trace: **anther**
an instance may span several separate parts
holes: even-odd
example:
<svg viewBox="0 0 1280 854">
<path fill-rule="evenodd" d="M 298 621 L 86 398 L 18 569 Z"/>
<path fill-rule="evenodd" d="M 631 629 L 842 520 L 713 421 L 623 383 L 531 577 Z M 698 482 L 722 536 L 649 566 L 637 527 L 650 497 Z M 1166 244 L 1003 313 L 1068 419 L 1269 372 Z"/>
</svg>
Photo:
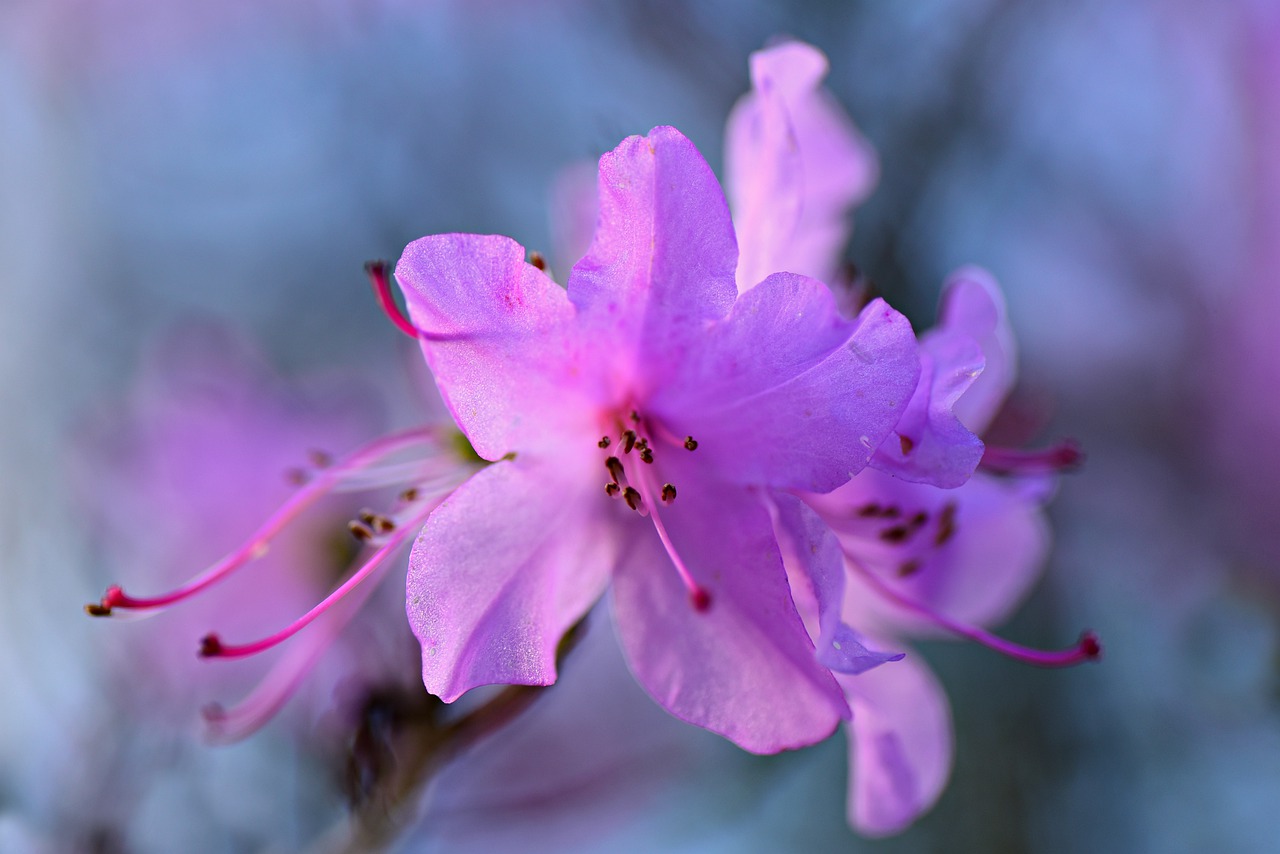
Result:
<svg viewBox="0 0 1280 854">
<path fill-rule="evenodd" d="M 626 454 L 630 453 L 636 444 L 637 436 L 636 431 L 628 429 L 622 433 L 623 447 L 623 453 Z"/>
<path fill-rule="evenodd" d="M 331 454 L 322 450 L 315 449 L 308 451 L 308 460 L 317 468 L 326 468 L 333 464 L 333 458 Z"/>
<path fill-rule="evenodd" d="M 199 656 L 203 658 L 217 657 L 223 652 L 223 646 L 218 635 L 213 633 L 206 635 L 201 639 L 199 649 Z"/>
<path fill-rule="evenodd" d="M 693 589 L 690 594 L 690 601 L 695 610 L 700 613 L 705 613 L 710 609 L 712 602 L 712 598 L 709 592 L 704 587 L 698 586 Z"/>
<path fill-rule="evenodd" d="M 418 498 L 419 492 L 417 488 L 411 487 L 401 492 L 399 497 L 402 502 L 406 503 L 410 503 L 414 501 Z"/>
<path fill-rule="evenodd" d="M 378 517 L 372 510 L 366 509 L 362 509 L 359 513 L 357 517 L 359 520 L 367 525 L 374 525 Z"/>
<path fill-rule="evenodd" d="M 929 516 L 927 512 L 923 511 L 919 511 L 910 519 L 910 525 L 914 528 L 918 528 L 923 526 L 927 523 Z"/>
<path fill-rule="evenodd" d="M 612 478 L 615 483 L 621 483 L 625 475 L 625 471 L 622 463 L 618 457 L 611 456 L 606 459 L 605 464 Z"/>
<path fill-rule="evenodd" d="M 394 531 L 396 527 L 394 521 L 387 517 L 379 515 L 375 520 L 375 526 L 378 532 L 385 534 Z"/>
<path fill-rule="evenodd" d="M 633 409 L 630 413 L 629 416 L 632 421 L 637 423 L 640 421 L 640 417 L 639 412 Z"/>
<path fill-rule="evenodd" d="M 532 251 L 529 258 L 529 263 L 534 267 L 541 271 L 545 271 L 547 266 L 544 256 L 540 252 Z"/>
<path fill-rule="evenodd" d="M 890 543 L 898 544 L 906 541 L 914 530 L 902 525 L 897 525 L 882 530 L 879 534 L 880 539 Z"/>
<path fill-rule="evenodd" d="M 938 529 L 934 539 L 935 545 L 940 547 L 944 545 L 951 539 L 955 532 L 955 516 L 957 508 L 955 502 L 948 502 L 942 509 L 939 516 Z"/>
<path fill-rule="evenodd" d="M 348 525 L 349 530 L 356 539 L 362 542 L 368 542 L 373 538 L 374 532 L 364 523 L 353 519 Z"/>
<path fill-rule="evenodd" d="M 865 518 L 871 518 L 879 515 L 881 511 L 881 508 L 879 504 L 875 502 L 871 502 L 859 508 L 858 515 Z"/>
<path fill-rule="evenodd" d="M 606 435 L 601 438 L 597 443 L 599 448 L 604 449 L 608 448 L 611 443 L 610 437 Z"/>
<path fill-rule="evenodd" d="M 93 617 L 108 617 L 112 615 L 112 611 L 111 607 L 98 603 L 89 603 L 84 606 L 85 613 Z"/>
<path fill-rule="evenodd" d="M 904 435 L 899 435 L 900 446 L 902 454 L 905 456 L 911 452 L 915 446 L 915 441 Z"/>
<path fill-rule="evenodd" d="M 698 446 L 698 442 L 691 436 L 686 436 L 683 444 L 686 449 L 690 451 L 696 450 Z"/>
<path fill-rule="evenodd" d="M 639 511 L 643 505 L 643 500 L 640 492 L 633 487 L 627 486 L 623 493 L 624 499 L 629 507 L 634 511 Z"/>
<path fill-rule="evenodd" d="M 902 578 L 909 577 L 919 571 L 922 565 L 919 560 L 912 559 L 905 561 L 899 565 L 897 572 L 898 576 Z"/>
<path fill-rule="evenodd" d="M 606 494 L 610 497 L 618 497 L 621 493 L 621 486 L 616 482 L 610 482 L 606 484 L 605 489 Z"/>
<path fill-rule="evenodd" d="M 654 460 L 654 456 L 652 450 L 646 446 L 640 452 L 640 459 L 647 464 L 652 464 Z"/>
<path fill-rule="evenodd" d="M 286 482 L 294 486 L 301 486 L 306 484 L 309 480 L 310 476 L 304 469 L 293 467 L 286 470 L 284 474 Z"/>
<path fill-rule="evenodd" d="M 676 489 L 672 483 L 665 483 L 662 489 L 661 496 L 662 503 L 669 504 L 675 500 L 677 493 Z"/>
</svg>

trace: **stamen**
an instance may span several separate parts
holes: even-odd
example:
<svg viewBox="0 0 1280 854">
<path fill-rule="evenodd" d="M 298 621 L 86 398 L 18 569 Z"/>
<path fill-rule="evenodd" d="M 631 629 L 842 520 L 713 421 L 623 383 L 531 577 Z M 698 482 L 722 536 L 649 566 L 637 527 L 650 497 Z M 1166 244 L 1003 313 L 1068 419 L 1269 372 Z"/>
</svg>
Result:
<svg viewBox="0 0 1280 854">
<path fill-rule="evenodd" d="M 957 507 L 954 502 L 949 502 L 944 505 L 939 515 L 938 530 L 934 538 L 935 545 L 939 547 L 943 546 L 951 539 L 955 532 L 955 518 Z"/>
<path fill-rule="evenodd" d="M 895 590 L 846 551 L 846 563 L 862 577 L 875 592 L 896 605 L 921 617 L 949 632 L 976 642 L 1010 658 L 1039 667 L 1052 668 L 1068 667 L 1100 659 L 1101 646 L 1097 637 L 1090 631 L 1083 632 L 1075 646 L 1067 650 L 1048 651 L 1035 649 L 1011 642 L 981 628 L 958 621 L 910 597 Z"/>
<path fill-rule="evenodd" d="M 367 542 L 373 539 L 374 533 L 367 525 L 359 521 L 354 520 L 348 523 L 348 527 L 353 536 L 358 540 L 362 542 Z"/>
<path fill-rule="evenodd" d="M 623 495 L 624 499 L 632 511 L 640 511 L 644 506 L 643 500 L 640 492 L 633 487 L 629 486 L 624 489 Z"/>
<path fill-rule="evenodd" d="M 213 632 L 201 640 L 200 657 L 234 658 L 250 656 L 271 648 L 288 639 L 336 604 L 357 587 L 392 556 L 408 537 L 419 529 L 439 502 L 432 502 L 430 506 L 420 511 L 388 538 L 378 550 L 342 584 L 308 612 L 280 631 L 261 640 L 241 645 L 226 645 Z"/>
<path fill-rule="evenodd" d="M 625 482 L 625 470 L 619 458 L 615 456 L 611 456 L 606 459 L 605 464 L 612 478 L 614 483 L 621 484 Z"/>
<path fill-rule="evenodd" d="M 547 265 L 544 257 L 540 252 L 532 251 L 529 258 L 529 264 L 539 270 L 545 272 Z"/>
<path fill-rule="evenodd" d="M 623 449 L 623 454 L 629 454 L 633 449 L 636 443 L 637 435 L 635 431 L 628 429 L 622 433 L 622 439 L 624 444 Z"/>
<path fill-rule="evenodd" d="M 619 484 L 612 481 L 606 484 L 605 489 L 606 494 L 610 497 L 618 497 L 621 492 L 621 488 Z"/>
<path fill-rule="evenodd" d="M 905 456 L 909 454 L 915 448 L 915 441 L 904 435 L 899 435 L 900 446 L 902 454 Z"/>
<path fill-rule="evenodd" d="M 690 451 L 696 450 L 698 446 L 698 442 L 691 436 L 686 436 L 686 437 L 683 443 L 685 448 Z"/>
<path fill-rule="evenodd" d="M 265 554 L 271 541 L 290 523 L 309 507 L 349 476 L 357 473 L 379 459 L 412 447 L 438 441 L 437 432 L 429 428 L 420 428 L 383 437 L 360 448 L 338 464 L 324 470 L 313 480 L 297 492 L 268 519 L 259 528 L 243 545 L 177 589 L 156 597 L 140 598 L 128 596 L 118 584 L 110 586 L 98 603 L 85 609 L 91 616 L 109 616 L 114 609 L 139 610 L 157 609 L 174 604 L 200 592 Z"/>
<path fill-rule="evenodd" d="M 1074 469 L 1083 464 L 1084 454 L 1078 443 L 1071 439 L 1067 439 L 1049 448 L 1038 451 L 986 446 L 980 465 L 983 469 L 1000 474 L 1028 475 L 1058 473 Z"/>
<path fill-rule="evenodd" d="M 322 655 L 332 644 L 377 588 L 376 584 L 364 585 L 333 611 L 331 619 L 322 620 L 314 633 L 307 639 L 291 646 L 250 693 L 236 705 L 228 709 L 217 703 L 211 703 L 202 710 L 208 740 L 220 743 L 228 743 L 244 739 L 261 728 L 280 710 L 319 661 Z"/>
<path fill-rule="evenodd" d="M 654 456 L 652 450 L 646 446 L 640 452 L 640 458 L 643 463 L 650 464 L 654 463 Z"/>
<path fill-rule="evenodd" d="M 710 592 L 696 581 L 675 548 L 671 540 L 655 504 L 650 509 L 649 516 L 669 557 L 682 581 L 689 591 L 691 604 L 698 613 L 705 613 L 711 607 L 712 599 Z M 637 479 L 643 489 L 650 495 L 654 493 L 652 477 L 649 469 L 642 467 L 637 474 Z M 665 496 L 667 486 L 671 487 L 674 498 L 674 486 L 667 483 L 662 491 Z"/>
<path fill-rule="evenodd" d="M 677 493 L 676 489 L 672 483 L 665 483 L 662 489 L 661 495 L 661 499 L 664 504 L 670 504 L 675 500 Z"/>
<path fill-rule="evenodd" d="M 599 448 L 604 449 L 608 448 L 611 443 L 610 437 L 606 435 L 601 438 L 597 443 Z"/>
<path fill-rule="evenodd" d="M 411 338 L 418 339 L 422 334 L 403 313 L 393 297 L 390 287 L 387 262 L 381 260 L 366 262 L 365 267 L 365 273 L 369 276 L 378 304 L 396 328 Z"/>
</svg>

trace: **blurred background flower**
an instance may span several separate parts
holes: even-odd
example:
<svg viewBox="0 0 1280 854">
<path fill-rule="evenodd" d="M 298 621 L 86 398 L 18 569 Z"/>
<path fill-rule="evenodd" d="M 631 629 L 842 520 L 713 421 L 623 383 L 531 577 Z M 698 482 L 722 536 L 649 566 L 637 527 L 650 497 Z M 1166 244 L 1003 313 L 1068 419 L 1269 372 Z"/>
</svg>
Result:
<svg viewBox="0 0 1280 854">
<path fill-rule="evenodd" d="M 390 427 L 419 420 L 417 357 L 378 313 L 359 267 L 419 236 L 451 230 L 511 234 L 531 248 L 555 249 L 544 203 L 561 169 L 662 122 L 685 131 L 718 169 L 727 111 L 746 88 L 748 54 L 779 32 L 814 42 L 831 60 L 829 85 L 877 151 L 880 183 L 859 211 L 849 260 L 922 329 L 933 323 L 938 283 L 965 262 L 990 268 L 1005 289 L 1022 367 L 1012 409 L 993 429 L 1023 438 L 1078 437 L 1090 456 L 1048 509 L 1056 541 L 1044 580 L 1004 635 L 1048 645 L 1090 624 L 1107 642 L 1103 664 L 1072 672 L 1039 672 L 974 647 L 933 643 L 922 650 L 951 697 L 956 722 L 956 771 L 937 808 L 903 836 L 871 844 L 848 829 L 843 807 L 846 759 L 840 740 L 784 757 L 752 757 L 690 735 L 692 761 L 666 774 L 622 751 L 595 765 L 566 747 L 556 781 L 489 800 L 448 799 L 405 841 L 405 850 L 463 845 L 492 831 L 491 820 L 582 850 L 1265 851 L 1275 849 L 1274 804 L 1280 800 L 1280 346 L 1271 328 L 1280 301 L 1280 19 L 1268 0 L 1085 0 L 1048 6 L 1006 0 L 528 3 L 309 2 L 162 4 L 156 0 L 11 0 L 0 8 L 0 850 L 250 851 L 316 840 L 343 812 L 333 757 L 304 748 L 282 728 L 232 748 L 204 748 L 192 740 L 162 772 L 111 753 L 123 740 L 118 724 L 103 728 L 102 627 L 79 611 L 104 582 L 89 520 L 76 502 L 70 451 L 105 403 L 128 400 L 159 340 L 192 316 L 237 328 L 287 380 L 341 372 L 370 386 Z M 94 835 L 89 822 L 66 841 L 61 815 L 96 816 L 102 792 L 68 785 L 77 767 L 151 773 L 149 806 L 130 815 L 125 836 Z M 644 777 L 645 797 L 624 810 L 566 795 L 584 780 L 615 794 Z M 541 714 L 553 745 L 563 717 L 537 703 L 521 725 Z"/>
</svg>

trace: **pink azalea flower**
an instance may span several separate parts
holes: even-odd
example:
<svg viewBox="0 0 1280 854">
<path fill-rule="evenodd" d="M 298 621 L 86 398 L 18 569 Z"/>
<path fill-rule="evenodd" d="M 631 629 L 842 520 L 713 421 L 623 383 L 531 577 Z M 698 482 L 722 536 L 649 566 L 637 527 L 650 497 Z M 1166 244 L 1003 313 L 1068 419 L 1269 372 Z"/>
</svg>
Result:
<svg viewBox="0 0 1280 854">
<path fill-rule="evenodd" d="M 806 496 L 807 503 L 829 527 L 845 568 L 843 589 L 830 585 L 817 607 L 865 630 L 879 646 L 893 647 L 895 638 L 943 633 L 965 637 L 1032 665 L 1067 666 L 1098 657 L 1098 642 L 1087 632 L 1077 646 L 1060 652 L 1035 651 L 996 637 L 982 627 L 1003 621 L 1028 592 L 1046 557 L 1050 533 L 1040 507 L 1052 491 L 1039 456 L 1026 457 L 1031 474 L 1008 478 L 979 471 L 958 489 L 942 489 L 868 470 L 831 494 Z M 945 694 L 918 655 L 870 673 L 838 676 L 852 706 L 849 818 L 856 828 L 870 836 L 900 832 L 933 804 L 944 788 L 951 762 L 953 739 Z M 939 327 L 923 338 L 922 350 L 933 352 L 937 366 L 955 365 L 948 352 L 967 362 L 966 349 L 978 340 L 993 354 L 978 384 L 955 402 L 966 426 L 978 433 L 986 428 L 1012 383 L 1013 351 L 999 291 L 985 272 L 971 268 L 954 275 L 945 288 Z"/>
<path fill-rule="evenodd" d="M 982 460 L 990 470 L 1039 476 L 1069 466 L 1079 459 L 1072 444 L 1032 454 L 984 446 L 980 438 L 1013 385 L 1016 353 L 998 286 L 985 271 L 970 268 L 957 272 L 945 286 L 940 325 L 920 339 L 920 380 L 892 434 L 878 447 L 868 469 L 826 495 L 774 496 L 776 524 L 800 606 L 815 640 L 818 660 L 834 672 L 851 705 L 849 819 L 861 832 L 876 836 L 900 832 L 932 805 L 945 787 L 954 746 L 946 694 L 920 659 L 895 651 L 895 637 L 942 631 L 970 638 L 1030 663 L 1058 667 L 1097 656 L 1097 641 L 1087 634 L 1075 649 L 1047 654 L 1003 641 L 980 628 L 1005 618 L 1034 582 L 1048 548 L 1048 529 L 1039 507 L 1050 491 L 1044 476 L 1006 480 L 974 470 Z M 833 270 L 849 233 L 846 211 L 869 187 L 875 161 L 820 83 L 828 66 L 815 48 L 792 41 L 752 56 L 753 92 L 741 100 L 726 131 L 731 193 L 740 239 L 756 249 L 739 288 L 750 289 L 752 269 Z"/>
<path fill-rule="evenodd" d="M 624 142 L 600 161 L 599 224 L 590 249 L 562 289 L 526 259 L 525 249 L 505 237 L 451 234 L 424 238 L 408 246 L 396 271 L 437 383 L 456 420 L 482 458 L 494 461 L 446 499 L 426 524 L 410 558 L 409 619 L 422 644 L 427 689 L 449 702 L 475 686 L 494 683 L 549 684 L 555 680 L 555 645 L 612 581 L 613 606 L 624 653 L 641 684 L 672 714 L 763 753 L 824 739 L 848 712 L 842 691 L 820 663 L 790 596 L 766 498 L 772 491 L 830 491 L 861 470 L 898 420 L 917 381 L 915 339 L 904 319 L 878 299 L 853 320 L 843 318 L 823 283 L 795 274 L 774 274 L 742 296 L 736 294 L 737 245 L 725 200 L 713 174 L 693 145 L 672 128 L 659 128 Z"/>
</svg>

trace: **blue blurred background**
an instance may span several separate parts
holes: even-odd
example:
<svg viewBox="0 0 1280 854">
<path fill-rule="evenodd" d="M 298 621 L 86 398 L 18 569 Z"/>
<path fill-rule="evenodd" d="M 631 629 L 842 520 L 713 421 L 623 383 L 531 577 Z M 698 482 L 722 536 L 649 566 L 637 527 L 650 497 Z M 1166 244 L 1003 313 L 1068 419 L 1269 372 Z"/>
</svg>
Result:
<svg viewBox="0 0 1280 854">
<path fill-rule="evenodd" d="M 371 300 L 360 266 L 430 232 L 508 233 L 530 248 L 554 248 L 547 207 L 558 172 L 658 123 L 679 126 L 719 169 L 724 118 L 748 85 L 746 57 L 779 33 L 814 42 L 831 58 L 830 86 L 881 156 L 880 184 L 858 215 L 849 257 L 920 329 L 931 323 L 941 280 L 964 262 L 990 267 L 1006 289 L 1023 360 L 1019 401 L 1045 423 L 1042 438 L 1077 437 L 1090 456 L 1050 506 L 1057 543 L 1043 583 L 1004 633 L 1029 643 L 1060 644 L 1090 625 L 1107 645 L 1103 663 L 1063 673 L 1031 670 L 974 647 L 934 642 L 923 649 L 952 697 L 957 731 L 956 771 L 938 807 L 899 839 L 860 841 L 844 824 L 844 741 L 764 759 L 691 735 L 691 761 L 665 775 L 648 767 L 645 799 L 631 808 L 542 804 L 472 821 L 423 822 L 405 850 L 463 850 L 486 845 L 496 825 L 522 827 L 520 839 L 580 850 L 1134 852 L 1280 851 L 1280 525 L 1280 344 L 1274 343 L 1280 288 L 1280 9 L 1266 0 L 1085 0 L 1067 5 L 978 0 L 891 2 L 415 2 L 334 0 L 178 4 L 147 0 L 9 0 L 0 7 L 0 714 L 0 850 L 77 851 L 189 851 L 300 850 L 342 814 L 341 799 L 316 758 L 278 731 L 166 767 L 162 782 L 107 834 L 75 824 L 103 794 L 73 781 L 116 736 L 102 727 L 100 651 L 112 634 L 79 610 L 111 579 L 68 485 L 66 462 L 98 406 L 127 394 L 160 337 L 192 317 L 235 327 L 283 374 L 360 373 L 383 394 L 386 421 L 414 423 L 412 356 Z M 620 761 L 598 785 L 625 795 L 637 770 Z"/>
</svg>

